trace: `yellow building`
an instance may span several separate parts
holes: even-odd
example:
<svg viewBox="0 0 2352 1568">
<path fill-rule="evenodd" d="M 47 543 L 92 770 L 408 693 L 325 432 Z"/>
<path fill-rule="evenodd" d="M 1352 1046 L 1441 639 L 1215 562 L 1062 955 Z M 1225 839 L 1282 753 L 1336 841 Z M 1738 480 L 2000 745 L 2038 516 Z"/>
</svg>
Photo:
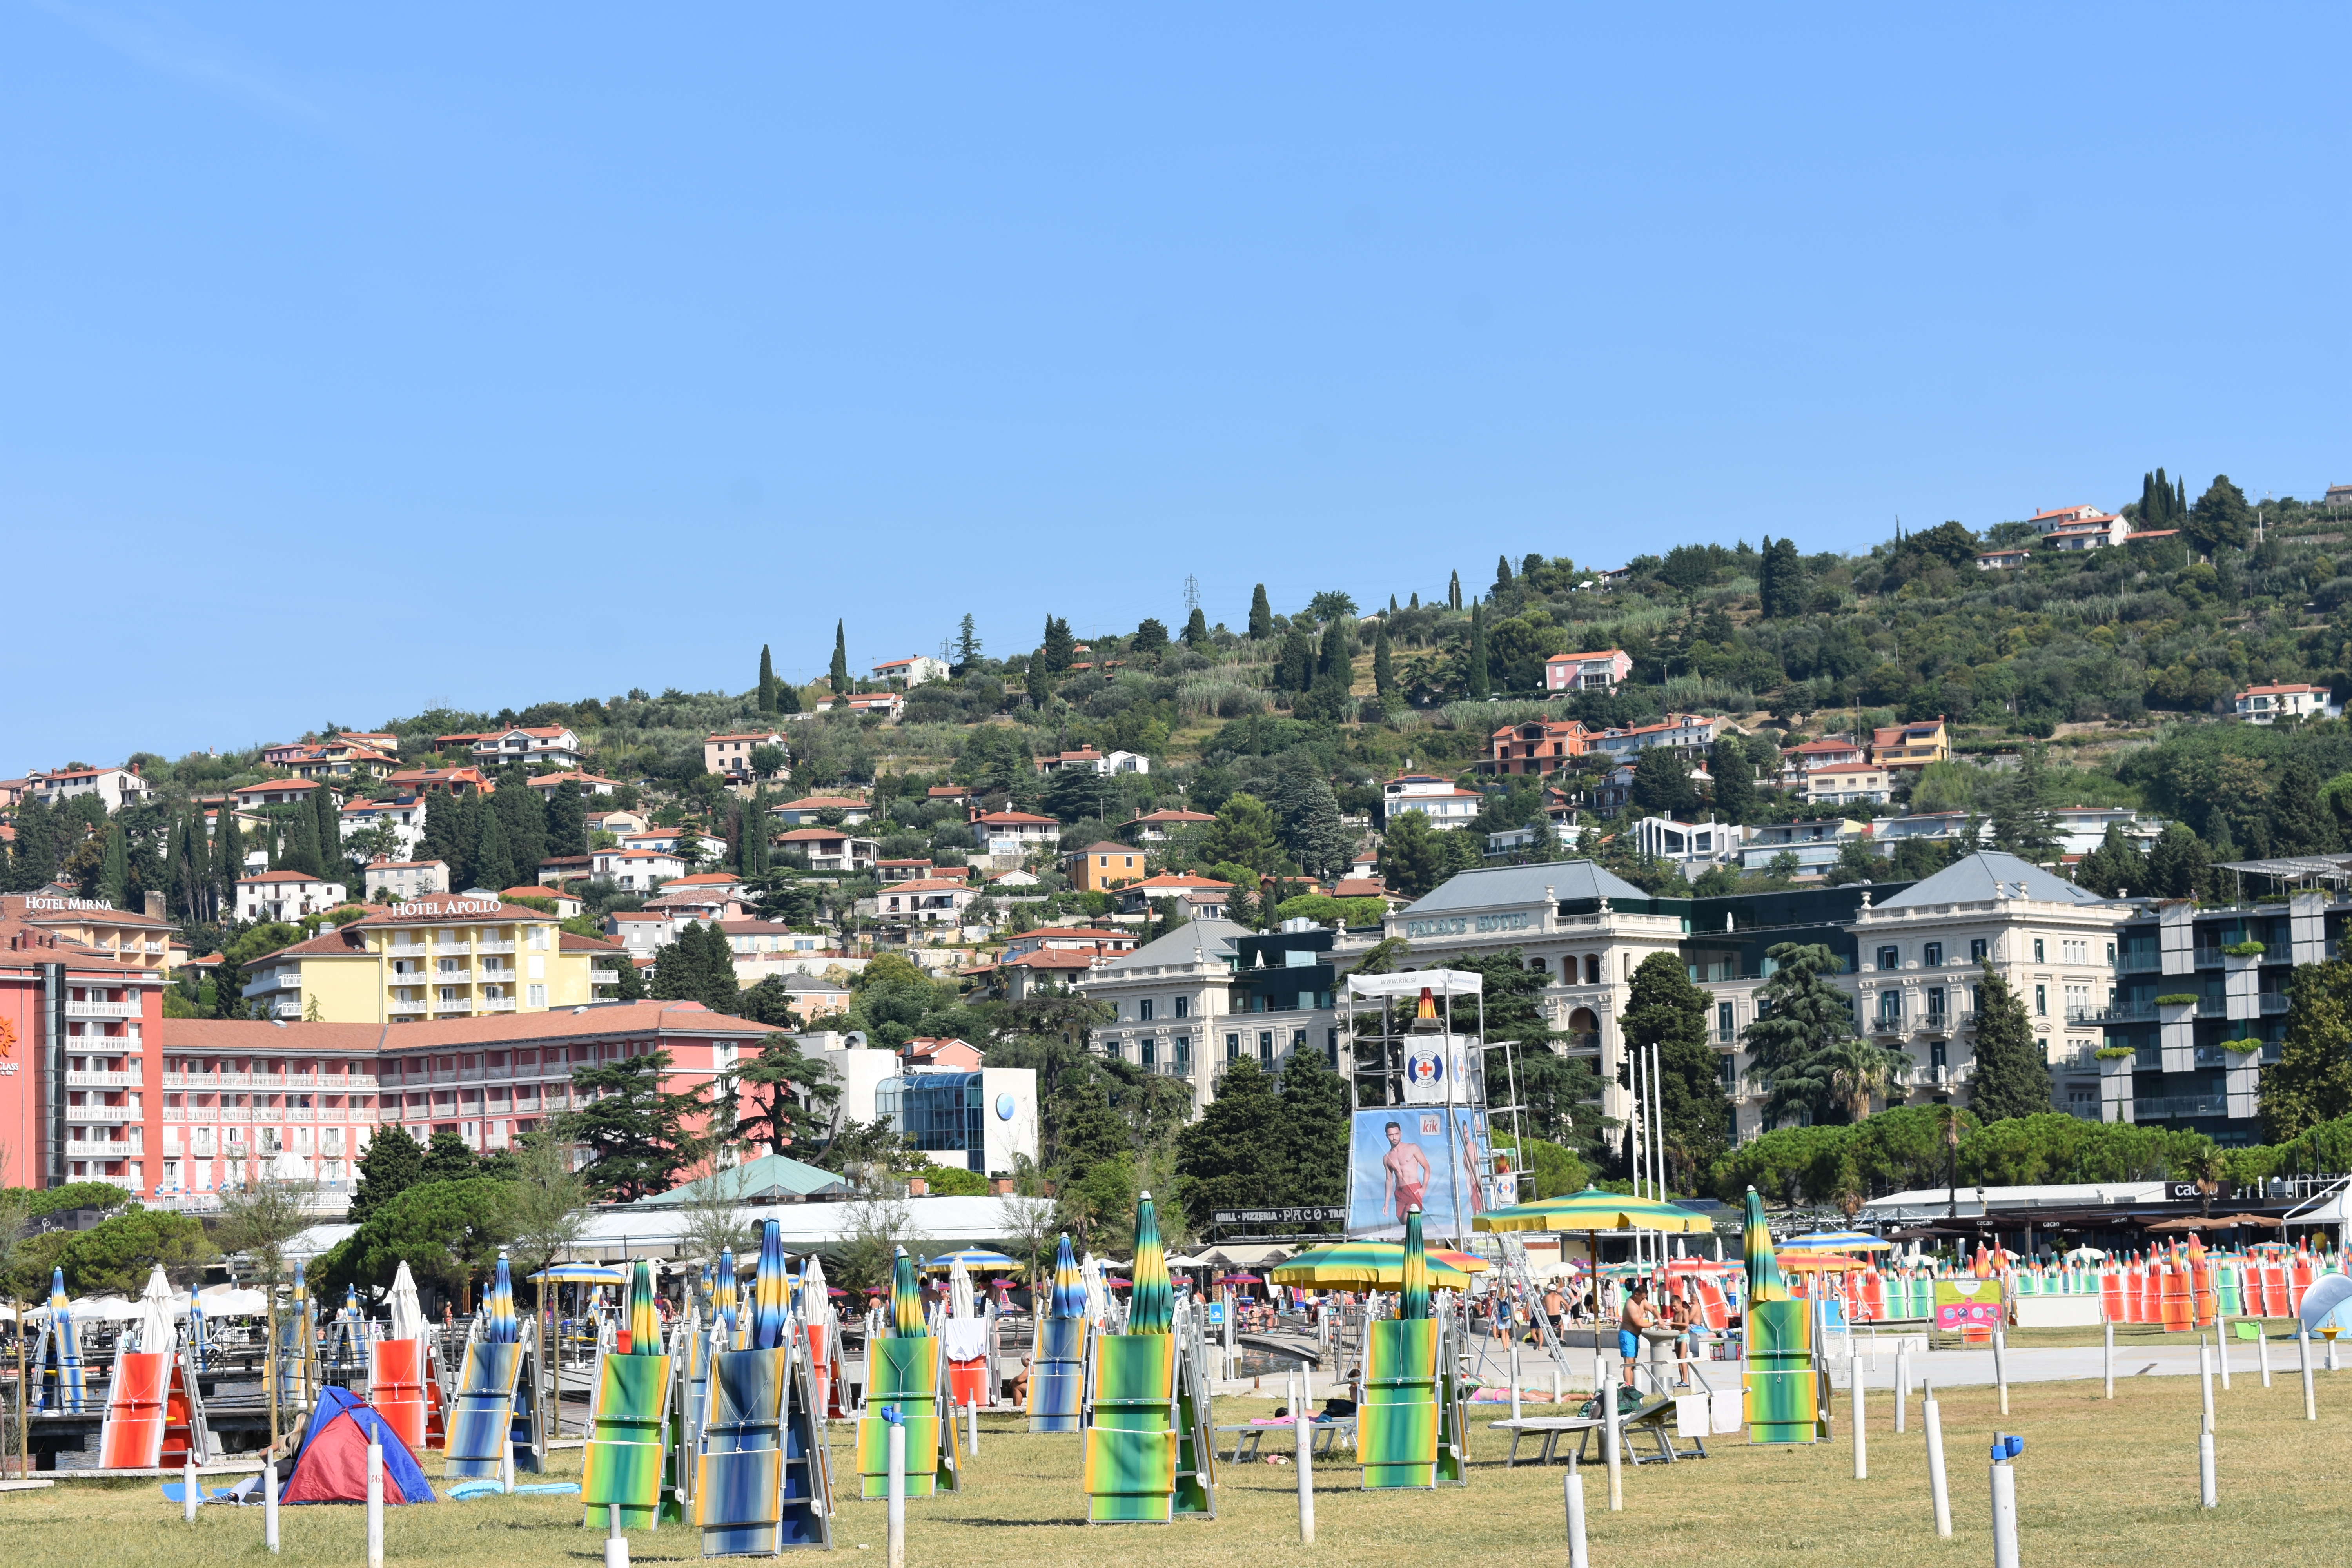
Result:
<svg viewBox="0 0 2352 1568">
<path fill-rule="evenodd" d="M 1923 768 L 1929 763 L 1948 761 L 1950 754 L 1949 736 L 1943 717 L 1932 721 L 1874 729 L 1872 736 L 1871 761 L 1878 767 L 1892 770 Z"/>
<path fill-rule="evenodd" d="M 616 978 L 608 953 L 568 943 L 556 918 L 538 910 L 493 899 L 445 894 L 383 907 L 350 924 L 251 963 L 242 994 L 266 1016 L 340 1023 L 393 1023 L 545 1011 L 595 1001 Z"/>
<path fill-rule="evenodd" d="M 1139 881 L 1150 875 L 1146 853 L 1130 845 L 1099 842 L 1066 857 L 1073 886 L 1083 891 L 1109 890 L 1129 882 Z"/>
</svg>

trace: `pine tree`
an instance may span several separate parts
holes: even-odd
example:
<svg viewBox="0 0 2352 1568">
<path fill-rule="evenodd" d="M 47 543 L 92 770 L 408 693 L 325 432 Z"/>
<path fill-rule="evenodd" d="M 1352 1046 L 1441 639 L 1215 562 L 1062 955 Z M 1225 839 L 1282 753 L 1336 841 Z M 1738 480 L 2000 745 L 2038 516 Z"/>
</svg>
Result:
<svg viewBox="0 0 2352 1568">
<path fill-rule="evenodd" d="M 757 710 L 763 714 L 773 714 L 776 710 L 776 685 L 770 647 L 763 643 L 760 659 L 757 698 Z"/>
<path fill-rule="evenodd" d="M 1471 632 L 1468 654 L 1467 686 L 1469 697 L 1474 700 L 1486 700 L 1490 695 L 1491 688 L 1485 609 L 1480 604 L 1471 606 Z"/>
<path fill-rule="evenodd" d="M 1291 1159 L 1282 1139 L 1284 1116 L 1275 1078 L 1246 1055 L 1229 1065 L 1216 1087 L 1215 1096 L 1198 1120 L 1177 1134 L 1176 1195 L 1188 1214 L 1207 1214 L 1221 1208 L 1263 1206 L 1279 1202 L 1289 1182 Z"/>
<path fill-rule="evenodd" d="M 1192 609 L 1181 636 L 1183 642 L 1190 647 L 1196 649 L 1205 647 L 1209 640 L 1210 631 L 1202 610 L 1197 605 Z"/>
<path fill-rule="evenodd" d="M 1066 619 L 1047 616 L 1037 664 L 1047 676 L 1057 676 L 1068 671 L 1074 658 L 1075 638 Z"/>
<path fill-rule="evenodd" d="M 2033 1035 L 2024 1005 L 1995 970 L 1990 958 L 1984 961 L 1976 1009 L 1975 1068 L 1970 1081 L 1969 1108 L 1982 1122 L 2049 1112 L 2053 1110 L 2052 1079 L 2042 1047 Z"/>
<path fill-rule="evenodd" d="M 2339 847 L 2333 810 L 2320 797 L 2320 776 L 2307 757 L 2299 753 L 2293 755 L 2281 771 L 2265 814 L 2271 837 L 2270 853 L 2273 856 L 2314 856 L 2332 853 Z"/>
<path fill-rule="evenodd" d="M 1728 1145 L 1732 1108 L 1722 1089 L 1721 1062 L 1710 1042 L 1707 1017 L 1712 998 L 1690 981 L 1678 953 L 1651 953 L 1635 970 L 1620 1029 L 1628 1047 L 1656 1048 L 1664 1148 L 1671 1164 L 1680 1172 L 1684 1191 L 1696 1190 L 1697 1173 Z"/>
<path fill-rule="evenodd" d="M 692 1129 L 708 1113 L 708 1082 L 684 1091 L 670 1091 L 674 1058 L 667 1048 L 574 1069 L 572 1081 L 583 1108 L 562 1118 L 558 1136 L 589 1147 L 593 1157 L 581 1173 L 603 1193 L 629 1201 L 674 1187 L 702 1153 L 701 1141 Z"/>
<path fill-rule="evenodd" d="M 1271 635 L 1273 627 L 1273 615 L 1265 584 L 1261 583 L 1255 587 L 1246 630 L 1251 640 L 1261 640 Z"/>
<path fill-rule="evenodd" d="M 1347 866 L 1351 847 L 1333 792 L 1309 752 L 1302 750 L 1286 756 L 1277 769 L 1276 787 L 1272 804 L 1281 842 L 1292 859 L 1311 876 L 1328 876 Z"/>
<path fill-rule="evenodd" d="M 957 665 L 967 668 L 977 660 L 982 650 L 982 643 L 977 633 L 975 616 L 967 611 L 961 618 L 955 646 Z"/>
<path fill-rule="evenodd" d="M 492 808 L 480 810 L 478 837 L 470 867 L 471 879 L 467 885 L 495 892 L 515 884 L 517 879 L 494 796 L 490 798 Z"/>
<path fill-rule="evenodd" d="M 829 671 L 829 682 L 832 691 L 837 696 L 847 691 L 850 684 L 850 678 L 845 648 L 845 622 L 837 620 L 835 639 Z"/>
<path fill-rule="evenodd" d="M 840 1089 L 824 1061 L 802 1055 L 795 1038 L 779 1032 L 764 1038 L 758 1056 L 738 1061 L 732 1080 L 738 1102 L 735 1122 L 739 1134 L 755 1146 L 765 1146 L 771 1153 L 782 1154 L 803 1139 L 814 1142 L 833 1123 L 832 1110 L 839 1102 Z"/>
<path fill-rule="evenodd" d="M 1396 682 L 1393 666 L 1391 643 L 1385 619 L 1376 632 L 1373 654 L 1372 671 L 1376 690 L 1381 699 L 1387 700 L 1395 694 Z"/>
<path fill-rule="evenodd" d="M 1278 1140 L 1288 1157 L 1288 1182 L 1283 1202 L 1295 1205 L 1339 1205 L 1345 1202 L 1349 1132 L 1349 1092 L 1346 1079 L 1332 1067 L 1322 1050 L 1294 1050 L 1280 1070 Z"/>
<path fill-rule="evenodd" d="M 2314 1126 L 2352 1114 L 2352 964 L 2339 959 L 2298 966 L 2292 973 L 2289 1007 L 2280 1063 L 2259 1073 L 2259 1107 L 2272 1144 L 2286 1143 Z"/>
<path fill-rule="evenodd" d="M 1784 942 L 1768 947 L 1765 956 L 1777 966 L 1759 989 L 1755 1018 L 1743 1032 L 1743 1043 L 1758 1073 L 1771 1089 L 1763 1119 L 1768 1130 L 1806 1110 L 1821 1121 L 1831 1108 L 1796 1076 L 1806 1058 L 1853 1036 L 1853 1006 L 1849 995 L 1825 976 L 1836 966 L 1835 955 L 1823 945 Z"/>
<path fill-rule="evenodd" d="M 779 680 L 775 690 L 776 703 L 775 711 L 780 714 L 795 714 L 803 710 L 798 689 L 791 682 Z"/>
<path fill-rule="evenodd" d="M 356 1179 L 346 1218 L 349 1223 L 363 1224 L 410 1187 L 419 1184 L 424 1173 L 425 1152 L 406 1130 L 396 1123 L 383 1127 L 369 1142 L 367 1149 L 353 1163 Z"/>
</svg>

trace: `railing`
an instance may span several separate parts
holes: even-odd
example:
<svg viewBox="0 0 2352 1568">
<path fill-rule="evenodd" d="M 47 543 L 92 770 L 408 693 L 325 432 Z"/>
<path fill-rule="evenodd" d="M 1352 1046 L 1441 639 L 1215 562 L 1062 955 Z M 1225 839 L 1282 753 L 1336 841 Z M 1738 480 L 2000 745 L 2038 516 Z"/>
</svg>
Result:
<svg viewBox="0 0 2352 1568">
<path fill-rule="evenodd" d="M 274 1113 L 282 1120 L 309 1121 L 317 1120 L 319 1113 L 316 1108 L 307 1108 L 289 1107 Z"/>
<path fill-rule="evenodd" d="M 2228 1056 L 2223 1047 L 2217 1045 L 2196 1046 L 2193 1049 L 2193 1064 L 2199 1068 L 2222 1067 L 2228 1065 Z"/>
<path fill-rule="evenodd" d="M 65 1145 L 65 1157 L 70 1159 L 122 1157 L 141 1152 L 131 1142 L 125 1141 L 100 1140 L 87 1140 L 79 1142 L 68 1141 Z"/>
<path fill-rule="evenodd" d="M 1565 1050 L 1570 1054 L 1598 1053 L 1601 1044 L 1598 1033 L 1570 1032 L 1565 1036 Z"/>
<path fill-rule="evenodd" d="M 2064 1014 L 2068 1024 L 2097 1024 L 2154 1021 L 2158 1016 L 2154 1003 L 2136 1003 L 2099 1006 L 2069 1006 Z"/>
<path fill-rule="evenodd" d="M 618 968 L 599 968 L 592 966 L 590 977 L 593 984 L 617 984 L 619 973 Z"/>
<path fill-rule="evenodd" d="M 100 1019 L 126 1019 L 140 1017 L 142 1009 L 138 1002 L 113 1002 L 69 999 L 64 1003 L 66 1016 L 69 1018 Z"/>
<path fill-rule="evenodd" d="M 2260 1013 L 2266 1016 L 2283 1015 L 2289 1011 L 2290 999 L 2285 994 L 2266 992 L 2260 994 Z"/>
<path fill-rule="evenodd" d="M 66 1088 L 125 1088 L 138 1085 L 141 1081 L 136 1075 L 126 1072 L 86 1070 L 68 1069 L 65 1075 Z"/>
<path fill-rule="evenodd" d="M 462 984 L 470 982 L 471 971 L 469 966 L 461 963 L 453 968 L 437 968 L 425 977 L 430 984 Z"/>
<path fill-rule="evenodd" d="M 2225 996 L 2208 994 L 2200 997 L 2197 1010 L 2197 1016 L 2206 1018 L 2225 1018 L 2227 1015 L 2227 1000 Z"/>
<path fill-rule="evenodd" d="M 2136 1098 L 2131 1103 L 2135 1121 L 2183 1119 L 2192 1117 L 2219 1117 L 2227 1115 L 2227 1096 L 2167 1096 L 2163 1097 Z"/>
<path fill-rule="evenodd" d="M 515 952 L 517 944 L 513 939 L 502 940 L 478 940 L 473 943 L 474 951 L 478 953 L 506 953 Z"/>
<path fill-rule="evenodd" d="M 484 998 L 477 1004 L 477 1010 L 482 1012 L 511 1012 L 516 1010 L 518 1005 L 513 997 Z M 478 1070 L 464 1076 L 478 1079 L 482 1074 Z"/>
<path fill-rule="evenodd" d="M 75 1106 L 69 1105 L 65 1108 L 65 1119 L 70 1122 L 117 1124 L 139 1121 L 142 1114 L 132 1107 L 95 1105 Z"/>
<path fill-rule="evenodd" d="M 186 1108 L 166 1106 L 162 1109 L 162 1119 L 166 1121 L 183 1121 L 187 1120 L 189 1112 Z"/>
</svg>

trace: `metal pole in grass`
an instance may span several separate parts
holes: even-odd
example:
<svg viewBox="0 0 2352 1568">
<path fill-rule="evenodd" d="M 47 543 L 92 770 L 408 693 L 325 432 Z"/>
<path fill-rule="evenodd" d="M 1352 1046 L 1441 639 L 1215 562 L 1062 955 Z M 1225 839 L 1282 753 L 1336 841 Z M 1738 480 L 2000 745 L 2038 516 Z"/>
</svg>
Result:
<svg viewBox="0 0 2352 1568">
<path fill-rule="evenodd" d="M 200 1491 L 194 1441 L 184 1452 L 183 1483 L 184 1487 L 184 1521 L 191 1525 L 194 1522 L 200 1500 Z"/>
<path fill-rule="evenodd" d="M 1923 1419 L 1936 1534 L 1941 1538 L 1950 1538 L 1952 1530 L 1938 1405 L 1930 1382 L 1924 1384 Z"/>
<path fill-rule="evenodd" d="M 2227 1317 L 2217 1317 L 2215 1342 L 2220 1384 L 2222 1392 L 2229 1392 L 2231 1386 L 2229 1351 L 2229 1330 Z"/>
<path fill-rule="evenodd" d="M 968 1450 L 970 1457 L 976 1460 L 978 1452 L 980 1430 L 977 1397 L 975 1393 L 967 1402 Z"/>
<path fill-rule="evenodd" d="M 2019 1568 L 2019 1552 L 2014 1469 L 2009 1461 L 2022 1452 L 2023 1441 L 2021 1436 L 1995 1435 L 1990 1472 L 1995 1568 Z"/>
<path fill-rule="evenodd" d="M 1509 1345 L 1507 1372 L 1510 1379 L 1510 1417 L 1515 1423 L 1522 1419 L 1522 1395 L 1520 1384 L 1520 1364 L 1519 1343 L 1515 1328 Z"/>
<path fill-rule="evenodd" d="M 2115 1398 L 2114 1353 L 2115 1345 L 2113 1320 L 2106 1320 L 2103 1324 L 2103 1366 L 2104 1397 L 2108 1400 Z"/>
<path fill-rule="evenodd" d="M 1898 1349 L 1896 1355 L 1896 1383 L 1893 1429 L 1897 1435 L 1906 1432 L 1907 1394 L 1910 1377 L 1909 1353 L 1906 1349 Z"/>
<path fill-rule="evenodd" d="M 2000 1328 L 1993 1331 L 1992 1348 L 1999 1402 L 1999 1413 L 2005 1416 L 2010 1414 L 2010 1399 L 2005 1366 L 2005 1335 Z"/>
<path fill-rule="evenodd" d="M 2315 1392 L 2314 1384 L 2308 1327 L 2299 1323 L 2297 1333 L 2300 1370 L 2304 1397 L 2305 1414 L 2306 1421 L 2316 1421 Z"/>
<path fill-rule="evenodd" d="M 2199 1435 L 2198 1444 L 2200 1476 L 2200 1502 L 2201 1508 L 2213 1509 L 2218 1507 L 2215 1442 L 2214 1435 L 2209 1428 Z"/>
<path fill-rule="evenodd" d="M 2257 1319 L 2255 1322 L 2258 1331 L 2256 1339 L 2258 1365 L 2263 1387 L 2269 1390 L 2273 1385 L 2272 1372 L 2268 1352 L 2267 1324 Z"/>
<path fill-rule="evenodd" d="M 604 1549 L 604 1561 L 606 1568 L 629 1568 L 629 1543 L 621 1525 L 621 1510 L 619 1504 L 610 1504 L 608 1508 L 608 1533 Z"/>
<path fill-rule="evenodd" d="M 280 1549 L 278 1499 L 278 1484 L 276 1463 L 273 1459 L 264 1464 L 263 1471 L 265 1545 L 268 1552 L 277 1553 Z"/>
<path fill-rule="evenodd" d="M 2210 1434 L 2214 1430 L 2213 1389 L 2212 1367 L 2210 1349 L 2200 1334 L 2198 1345 L 2200 1390 L 2202 1432 Z"/>
<path fill-rule="evenodd" d="M 1615 1389 L 1604 1383 L 1600 1391 L 1604 1414 L 1603 1433 L 1604 1455 L 1608 1486 L 1608 1507 L 1610 1511 L 1621 1511 L 1623 1507 L 1621 1460 L 1621 1436 L 1618 1415 L 1618 1403 Z"/>
<path fill-rule="evenodd" d="M 1859 1356 L 1849 1356 L 1849 1376 L 1852 1413 L 1853 1479 L 1865 1480 L 1868 1476 L 1864 1412 L 1864 1368 Z"/>
<path fill-rule="evenodd" d="M 1570 1568 L 1589 1568 L 1583 1485 L 1583 1478 L 1571 1468 L 1563 1479 L 1570 1561 Z"/>
<path fill-rule="evenodd" d="M 383 1448 L 379 1441 L 371 1441 L 368 1447 L 365 1466 L 365 1524 L 367 1568 L 383 1568 Z M 613 1561 L 610 1546 L 605 1555 L 608 1564 Z M 625 1564 L 625 1545 L 624 1542 L 621 1562 Z"/>
<path fill-rule="evenodd" d="M 897 1406 L 887 1407 L 885 1416 L 887 1425 L 887 1568 L 905 1568 L 905 1545 L 907 1455 L 906 1431 L 903 1415 Z"/>
<path fill-rule="evenodd" d="M 1315 1510 L 1312 1470 L 1313 1424 L 1304 1398 L 1296 1398 L 1292 1406 L 1296 1448 L 1295 1459 L 1301 1545 L 1313 1546 L 1315 1540 Z"/>
</svg>

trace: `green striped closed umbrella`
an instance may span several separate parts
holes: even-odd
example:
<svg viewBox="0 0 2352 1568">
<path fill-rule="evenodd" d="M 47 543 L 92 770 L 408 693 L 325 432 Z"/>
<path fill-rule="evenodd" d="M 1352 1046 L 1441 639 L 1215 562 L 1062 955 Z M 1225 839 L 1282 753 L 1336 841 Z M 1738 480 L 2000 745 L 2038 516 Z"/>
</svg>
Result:
<svg viewBox="0 0 2352 1568">
<path fill-rule="evenodd" d="M 895 1337 L 920 1337 L 929 1335 L 929 1331 L 913 1261 L 903 1247 L 898 1247 L 895 1255 L 891 1291 L 892 1328 Z"/>
<path fill-rule="evenodd" d="M 1416 1205 L 1408 1214 L 1402 1252 L 1400 1318 L 1406 1320 L 1427 1319 L 1431 1314 L 1431 1273 L 1423 1242 L 1422 1213 Z"/>
<path fill-rule="evenodd" d="M 1135 1256 L 1131 1268 L 1132 1289 L 1127 1331 L 1129 1334 L 1167 1334 L 1172 1332 L 1173 1291 L 1157 1222 L 1155 1206 L 1149 1191 L 1139 1194 L 1135 1237 Z"/>
<path fill-rule="evenodd" d="M 1568 1232 L 1591 1232 L 1640 1229 L 1683 1233 L 1707 1232 L 1713 1228 L 1708 1217 L 1671 1204 L 1610 1192 L 1590 1185 L 1579 1193 L 1494 1210 L 1473 1219 L 1474 1228 L 1493 1231 L 1544 1230 Z"/>
<path fill-rule="evenodd" d="M 1790 1293 L 1781 1277 L 1760 1196 L 1752 1185 L 1746 1189 L 1743 1241 L 1749 1302 L 1762 1302 L 1790 1300 Z"/>
</svg>

